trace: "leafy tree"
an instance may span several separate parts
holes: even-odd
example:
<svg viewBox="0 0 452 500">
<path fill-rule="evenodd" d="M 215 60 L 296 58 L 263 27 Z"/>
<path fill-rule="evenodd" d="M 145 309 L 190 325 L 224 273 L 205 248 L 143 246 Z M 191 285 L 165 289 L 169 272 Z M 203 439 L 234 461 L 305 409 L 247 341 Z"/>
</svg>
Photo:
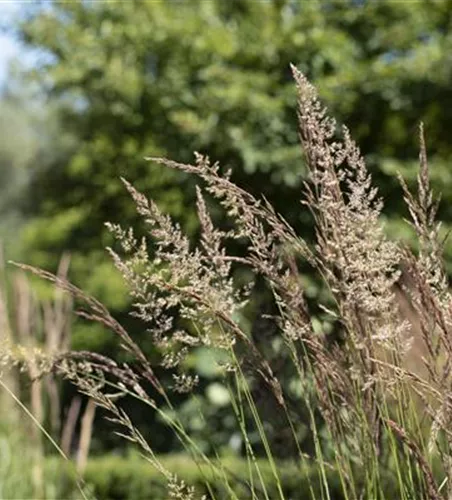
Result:
<svg viewBox="0 0 452 500">
<path fill-rule="evenodd" d="M 58 103 L 43 103 L 41 92 L 37 94 L 36 89 L 31 82 L 18 81 L 15 77 L 15 72 L 12 66 L 10 73 L 9 81 L 0 95 L 0 104 L 2 111 L 0 118 L 0 237 L 8 258 L 17 254 L 20 241 L 18 229 L 23 227 L 26 222 L 25 215 L 21 208 L 24 202 L 21 198 L 28 195 L 27 187 L 30 179 L 40 168 L 41 163 L 54 161 L 62 155 L 66 145 L 66 135 L 59 130 L 58 121 Z"/>
<path fill-rule="evenodd" d="M 65 104 L 62 128 L 72 133 L 77 141 L 65 160 L 52 160 L 34 176 L 24 209 L 38 216 L 27 232 L 28 245 L 40 251 L 40 265 L 50 265 L 57 257 L 57 250 L 70 249 L 76 252 L 74 264 L 83 280 L 106 296 L 104 259 L 97 253 L 106 239 L 100 237 L 104 220 L 132 215 L 132 209 L 117 177 L 123 175 L 136 183 L 192 228 L 194 222 L 187 207 L 194 192 L 186 187 L 188 182 L 142 160 L 144 156 L 170 153 L 183 161 L 190 160 L 194 149 L 209 153 L 212 158 L 232 167 L 236 178 L 254 191 L 266 193 L 289 217 L 298 218 L 296 204 L 304 171 L 295 128 L 294 91 L 288 67 L 292 61 L 315 82 L 336 116 L 349 125 L 374 166 L 384 192 L 391 195 L 389 210 L 399 207 L 400 197 L 388 175 L 396 168 L 412 168 L 408 162 L 417 159 L 416 122 L 425 119 L 430 147 L 440 158 L 445 158 L 451 149 L 447 126 L 449 115 L 451 59 L 447 56 L 452 41 L 450 33 L 451 1 L 410 3 L 387 0 L 377 2 L 332 0 L 324 2 L 266 1 L 187 1 L 106 3 L 102 2 L 59 3 L 30 9 L 17 31 L 23 41 L 44 54 L 33 72 L 48 96 Z M 445 168 L 435 170 L 437 178 L 445 174 Z M 110 293 L 110 304 L 117 305 Z"/>
</svg>

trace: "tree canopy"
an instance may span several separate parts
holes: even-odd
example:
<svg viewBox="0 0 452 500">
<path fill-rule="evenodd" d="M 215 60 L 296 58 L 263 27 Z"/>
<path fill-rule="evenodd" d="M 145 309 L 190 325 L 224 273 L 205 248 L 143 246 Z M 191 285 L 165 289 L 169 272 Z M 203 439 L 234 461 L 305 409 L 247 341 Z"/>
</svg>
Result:
<svg viewBox="0 0 452 500">
<path fill-rule="evenodd" d="M 133 209 L 118 179 L 121 174 L 156 199 L 168 211 L 194 229 L 195 223 L 189 206 L 194 196 L 188 180 L 144 161 L 143 156 L 167 155 L 182 161 L 190 161 L 194 150 L 209 154 L 212 159 L 233 168 L 235 178 L 253 191 L 270 197 L 292 220 L 300 217 L 297 202 L 304 171 L 297 135 L 294 90 L 288 64 L 294 63 L 314 82 L 335 116 L 349 126 L 372 165 L 384 194 L 389 198 L 389 215 L 400 207 L 400 192 L 392 175 L 398 169 L 413 177 L 412 165 L 417 155 L 417 122 L 424 119 L 429 148 L 439 159 L 433 173 L 448 200 L 448 184 L 452 179 L 442 162 L 451 150 L 447 124 L 452 96 L 450 88 L 451 5 L 449 1 L 409 3 L 386 0 L 377 2 L 332 0 L 324 2 L 264 1 L 229 2 L 192 0 L 183 2 L 90 2 L 58 3 L 30 8 L 17 31 L 21 39 L 38 53 L 36 66 L 29 75 L 41 83 L 43 92 L 63 108 L 61 127 L 76 138 L 64 158 L 49 158 L 32 179 L 23 209 L 35 217 L 25 236 L 30 247 L 35 249 L 41 265 L 54 266 L 60 250 L 72 249 L 77 272 L 91 283 L 93 291 L 102 292 L 96 279 L 96 268 L 106 280 L 101 249 L 106 240 L 101 226 L 105 220 L 132 217 Z"/>
</svg>

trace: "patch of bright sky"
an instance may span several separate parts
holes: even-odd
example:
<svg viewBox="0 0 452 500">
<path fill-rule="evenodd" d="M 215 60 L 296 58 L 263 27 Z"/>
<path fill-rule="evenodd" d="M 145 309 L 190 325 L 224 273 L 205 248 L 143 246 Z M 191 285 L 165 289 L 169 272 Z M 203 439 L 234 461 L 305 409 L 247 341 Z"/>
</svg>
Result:
<svg viewBox="0 0 452 500">
<path fill-rule="evenodd" d="M 8 66 L 11 61 L 18 58 L 21 52 L 20 44 L 8 30 L 23 7 L 30 2 L 12 1 L 8 1 L 0 0 L 0 87 L 2 87 L 6 81 L 8 74 Z"/>
</svg>

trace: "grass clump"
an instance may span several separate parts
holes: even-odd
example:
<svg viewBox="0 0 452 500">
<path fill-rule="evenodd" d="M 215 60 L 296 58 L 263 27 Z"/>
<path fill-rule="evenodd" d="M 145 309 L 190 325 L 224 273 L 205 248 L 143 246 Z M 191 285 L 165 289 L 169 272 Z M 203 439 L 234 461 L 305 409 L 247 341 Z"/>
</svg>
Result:
<svg viewBox="0 0 452 500">
<path fill-rule="evenodd" d="M 316 241 L 310 245 L 263 199 L 258 199 L 231 182 L 230 173 L 222 173 L 219 166 L 198 153 L 194 164 L 183 164 L 165 159 L 149 159 L 198 177 L 197 202 L 201 233 L 198 245 L 194 248 L 179 226 L 159 210 L 158 206 L 124 180 L 148 229 L 147 237 L 139 238 L 131 228 L 108 224 L 122 250 L 109 250 L 116 265 L 128 283 L 134 303 L 134 315 L 143 321 L 161 354 L 159 361 L 146 357 L 138 344 L 101 304 L 66 281 L 47 272 L 23 266 L 57 284 L 86 305 L 79 315 L 112 329 L 134 362 L 121 364 L 95 353 L 69 352 L 52 360 L 52 367 L 74 383 L 110 415 L 125 438 L 137 444 L 145 457 L 165 479 L 168 498 L 245 498 L 235 490 L 236 473 L 214 452 L 207 455 L 196 443 L 174 410 L 172 393 L 196 393 L 200 378 L 187 361 L 194 350 L 202 348 L 221 353 L 219 371 L 229 394 L 230 408 L 242 437 L 247 498 L 294 498 L 283 479 L 285 467 L 276 455 L 269 429 L 284 421 L 285 445 L 294 449 L 292 463 L 306 486 L 303 498 L 337 498 L 337 483 L 343 499 L 424 498 L 451 498 L 452 388 L 452 304 L 442 257 L 442 244 L 435 218 L 437 205 L 430 189 L 426 150 L 421 126 L 421 151 L 417 193 L 411 193 L 402 179 L 402 186 L 420 248 L 417 254 L 386 237 L 380 216 L 383 206 L 364 161 L 346 126 L 339 130 L 321 104 L 314 88 L 296 68 L 292 68 L 298 93 L 299 131 L 309 173 L 302 202 L 315 221 Z M 196 486 L 154 453 L 152 446 L 121 408 L 119 399 L 132 396 L 158 413 L 182 443 L 200 471 L 202 487 Z M 271 292 L 274 313 L 269 316 L 299 387 L 296 397 L 289 391 L 282 372 L 243 319 L 255 281 L 237 283 L 236 272 L 245 270 Z M 315 324 L 298 269 L 300 264 L 312 266 L 328 291 L 326 303 L 318 305 L 335 329 Z M 404 289 L 420 326 L 424 369 L 414 372 L 405 362 L 413 346 L 412 324 L 402 315 L 396 298 L 396 287 Z M 214 225 L 207 207 L 216 200 L 228 218 L 227 230 Z M 257 396 L 260 392 L 274 409 L 271 419 Z M 306 426 L 309 430 L 309 446 L 299 437 Z M 410 277 L 410 286 L 403 286 L 402 273 Z M 225 497 L 215 487 L 221 481 Z M 240 246 L 245 252 L 232 251 Z"/>
</svg>

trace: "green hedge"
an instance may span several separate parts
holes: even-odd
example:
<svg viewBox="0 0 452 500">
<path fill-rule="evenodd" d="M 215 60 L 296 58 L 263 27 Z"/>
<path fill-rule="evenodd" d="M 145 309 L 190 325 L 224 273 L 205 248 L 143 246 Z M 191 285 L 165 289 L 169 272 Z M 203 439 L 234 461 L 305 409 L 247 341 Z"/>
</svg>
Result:
<svg viewBox="0 0 452 500">
<path fill-rule="evenodd" d="M 84 478 L 86 487 L 85 494 L 89 500 L 168 500 L 168 491 L 166 479 L 148 462 L 135 454 L 127 457 L 112 455 L 107 455 L 89 459 Z M 314 466 L 308 467 L 308 472 L 303 471 L 292 462 L 278 462 L 278 472 L 285 500 L 308 500 L 312 498 L 310 486 L 313 490 L 315 499 L 328 498 L 332 500 L 344 500 L 339 476 L 337 472 L 331 470 L 327 471 L 327 480 L 329 487 L 329 498 L 322 491 L 322 483 L 319 468 Z M 212 498 L 206 485 L 208 481 L 215 500 L 229 500 L 231 496 L 220 473 L 215 474 L 207 465 L 199 467 L 186 455 L 166 455 L 158 458 L 165 468 L 175 474 L 189 485 L 195 487 L 197 499 L 205 494 L 209 500 Z M 240 500 L 253 499 L 249 488 L 250 476 L 247 461 L 236 457 L 222 458 L 222 465 L 229 473 L 228 477 L 230 486 Z M 73 473 L 62 466 L 61 461 L 56 458 L 46 460 L 47 477 L 54 476 L 54 484 L 59 484 L 58 499 L 81 499 L 80 493 L 77 489 Z M 281 498 L 268 461 L 258 459 L 257 463 L 264 481 L 267 497 L 271 500 Z M 379 472 L 384 478 L 382 491 L 374 498 L 401 498 L 394 473 L 387 470 Z M 253 478 L 257 499 L 266 498 L 255 469 Z M 358 483 L 365 480 L 365 472 L 358 467 L 354 472 L 354 480 Z"/>
<path fill-rule="evenodd" d="M 85 474 L 85 481 L 90 496 L 100 500 L 167 500 L 168 496 L 166 479 L 146 461 L 137 456 L 125 457 L 111 455 L 90 459 Z M 230 495 L 221 474 L 216 474 L 207 466 L 198 467 L 187 455 L 172 455 L 159 458 L 163 465 L 189 485 L 196 487 L 196 499 L 205 494 L 210 498 L 206 483 L 209 482 L 211 490 L 217 500 L 229 499 Z M 317 497 L 321 498 L 319 475 L 315 468 L 311 468 L 307 475 L 293 464 L 285 463 L 278 466 L 281 483 L 285 498 L 296 500 L 306 498 L 311 498 L 309 490 L 309 477 Z M 250 476 L 247 461 L 233 457 L 222 460 L 223 467 L 229 471 L 228 478 L 231 487 L 239 499 L 252 498 L 248 484 Z M 258 465 L 264 481 L 267 494 L 270 499 L 279 498 L 277 485 L 268 462 L 259 460 Z M 340 500 L 344 497 L 340 493 L 340 484 L 338 475 L 333 472 L 328 477 L 331 500 Z M 61 477 L 64 485 L 61 494 L 66 498 L 73 494 L 75 484 L 68 473 L 65 478 Z M 259 498 L 264 498 L 258 476 L 254 469 L 253 478 L 256 493 Z"/>
</svg>

